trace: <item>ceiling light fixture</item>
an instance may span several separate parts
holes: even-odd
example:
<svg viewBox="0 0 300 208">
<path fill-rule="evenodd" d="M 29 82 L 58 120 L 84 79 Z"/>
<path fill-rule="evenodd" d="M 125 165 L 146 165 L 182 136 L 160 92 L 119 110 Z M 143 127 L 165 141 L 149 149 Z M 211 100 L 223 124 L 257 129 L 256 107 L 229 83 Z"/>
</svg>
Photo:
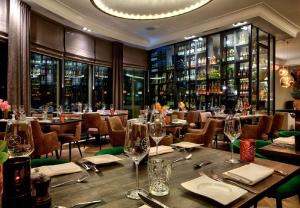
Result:
<svg viewBox="0 0 300 208">
<path fill-rule="evenodd" d="M 184 39 L 187 40 L 192 39 L 196 37 L 195 35 L 190 35 L 192 36 L 185 36 Z"/>
<path fill-rule="evenodd" d="M 249 23 L 245 21 L 241 22 L 238 22 L 233 24 L 232 23 L 233 27 L 238 27 Z"/>
<path fill-rule="evenodd" d="M 113 0 L 115 1 L 107 0 L 90 0 L 93 5 L 98 9 L 103 12 L 110 15 L 121 18 L 137 20 L 149 20 L 160 19 L 164 18 L 171 17 L 187 13 L 199 8 L 212 1 L 213 0 L 171 0 L 173 1 L 167 0 L 138 0 L 140 1 L 132 0 Z"/>
<path fill-rule="evenodd" d="M 83 31 L 86 31 L 89 30 L 85 27 L 82 28 Z"/>
</svg>

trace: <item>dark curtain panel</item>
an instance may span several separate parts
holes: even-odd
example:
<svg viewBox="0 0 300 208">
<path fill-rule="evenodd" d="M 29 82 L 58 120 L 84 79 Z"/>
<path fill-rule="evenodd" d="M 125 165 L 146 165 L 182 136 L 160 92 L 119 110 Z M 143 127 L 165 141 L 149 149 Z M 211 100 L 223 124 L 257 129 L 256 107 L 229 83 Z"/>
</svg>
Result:
<svg viewBox="0 0 300 208">
<path fill-rule="evenodd" d="M 123 45 L 122 43 L 114 42 L 113 45 L 113 59 L 112 63 L 113 75 L 113 81 L 112 85 L 113 91 L 113 104 L 115 109 L 123 109 Z"/>
<path fill-rule="evenodd" d="M 29 39 L 30 29 L 30 7 L 24 3 L 19 0 L 10 0 L 9 19 L 9 28 L 8 35 L 9 33 L 8 44 L 8 72 L 7 89 L 8 101 L 12 104 L 21 105 L 21 104 L 25 106 L 26 111 L 27 115 L 30 111 L 30 73 L 29 69 L 30 65 L 29 61 L 30 61 L 29 55 L 30 45 Z"/>
</svg>

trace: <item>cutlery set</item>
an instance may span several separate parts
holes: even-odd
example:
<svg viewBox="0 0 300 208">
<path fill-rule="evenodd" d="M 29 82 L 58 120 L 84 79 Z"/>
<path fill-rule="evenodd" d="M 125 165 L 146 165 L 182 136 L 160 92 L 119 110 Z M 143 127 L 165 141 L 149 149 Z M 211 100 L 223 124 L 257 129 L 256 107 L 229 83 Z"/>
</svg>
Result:
<svg viewBox="0 0 300 208">
<path fill-rule="evenodd" d="M 84 169 L 88 171 L 91 170 L 92 170 L 96 173 L 100 172 L 100 171 L 95 164 L 93 164 L 89 162 L 83 161 L 85 162 L 79 162 L 78 165 L 79 165 L 84 168 Z"/>
</svg>

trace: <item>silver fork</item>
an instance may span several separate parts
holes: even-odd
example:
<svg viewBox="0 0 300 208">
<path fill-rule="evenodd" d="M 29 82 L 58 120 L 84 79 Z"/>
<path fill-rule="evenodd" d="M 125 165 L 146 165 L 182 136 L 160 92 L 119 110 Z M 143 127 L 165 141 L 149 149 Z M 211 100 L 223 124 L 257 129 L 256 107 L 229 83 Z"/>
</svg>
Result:
<svg viewBox="0 0 300 208">
<path fill-rule="evenodd" d="M 213 174 L 212 173 L 211 178 L 220 182 L 228 183 L 234 185 L 235 185 L 243 189 L 244 189 L 253 194 L 257 194 L 257 191 L 252 188 L 249 187 L 239 183 L 233 180 L 227 178 L 223 178 L 217 175 L 218 174 Z"/>
</svg>

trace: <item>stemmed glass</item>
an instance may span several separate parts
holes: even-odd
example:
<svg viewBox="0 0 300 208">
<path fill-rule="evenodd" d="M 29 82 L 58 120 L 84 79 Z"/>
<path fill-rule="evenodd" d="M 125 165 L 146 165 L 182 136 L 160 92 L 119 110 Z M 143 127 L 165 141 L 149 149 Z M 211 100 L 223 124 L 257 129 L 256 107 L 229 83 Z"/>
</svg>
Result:
<svg viewBox="0 0 300 208">
<path fill-rule="evenodd" d="M 43 120 L 47 120 L 48 118 L 47 114 L 48 112 L 49 107 L 46 105 L 44 105 L 43 108 Z"/>
<path fill-rule="evenodd" d="M 7 123 L 6 127 L 5 140 L 7 142 L 8 152 L 10 157 L 24 157 L 24 156 L 28 157 L 34 150 L 34 144 L 32 134 L 31 124 L 30 121 L 24 120 L 25 121 L 15 120 L 9 120 Z"/>
<path fill-rule="evenodd" d="M 136 169 L 136 188 L 128 191 L 125 196 L 131 199 L 140 199 L 139 195 L 137 194 L 146 194 L 147 196 L 147 192 L 139 187 L 138 166 L 140 162 L 145 156 L 149 154 L 150 148 L 149 138 L 148 133 L 148 129 L 146 124 L 138 123 L 134 123 L 128 122 L 126 129 L 126 135 L 124 147 L 124 151 L 127 156 L 134 162 Z"/>
<path fill-rule="evenodd" d="M 148 105 L 146 106 L 145 107 L 144 113 L 145 117 L 145 121 L 149 120 L 148 119 L 148 116 L 150 108 Z"/>
<path fill-rule="evenodd" d="M 233 144 L 236 139 L 241 135 L 241 125 L 240 118 L 237 114 L 235 115 L 230 115 L 226 117 L 224 129 L 224 134 L 228 137 L 231 142 L 231 159 L 227 160 L 228 163 L 232 163 L 234 164 L 239 163 L 239 161 L 233 158 Z"/>
<path fill-rule="evenodd" d="M 25 120 L 25 110 L 24 105 L 20 105 L 19 107 L 20 119 L 21 120 Z"/>
<path fill-rule="evenodd" d="M 57 107 L 57 111 L 59 116 L 60 117 L 63 112 L 63 107 L 64 106 L 60 105 Z"/>
<path fill-rule="evenodd" d="M 149 134 L 154 141 L 155 141 L 156 147 L 156 155 L 158 155 L 158 145 L 161 140 L 166 136 L 166 127 L 164 119 L 163 118 L 162 119 L 160 114 L 158 114 L 155 116 L 155 120 L 153 122 L 149 123 Z"/>
<path fill-rule="evenodd" d="M 12 120 L 13 120 L 17 119 L 17 115 L 18 111 L 17 105 L 12 105 L 12 109 L 13 113 Z"/>
</svg>

